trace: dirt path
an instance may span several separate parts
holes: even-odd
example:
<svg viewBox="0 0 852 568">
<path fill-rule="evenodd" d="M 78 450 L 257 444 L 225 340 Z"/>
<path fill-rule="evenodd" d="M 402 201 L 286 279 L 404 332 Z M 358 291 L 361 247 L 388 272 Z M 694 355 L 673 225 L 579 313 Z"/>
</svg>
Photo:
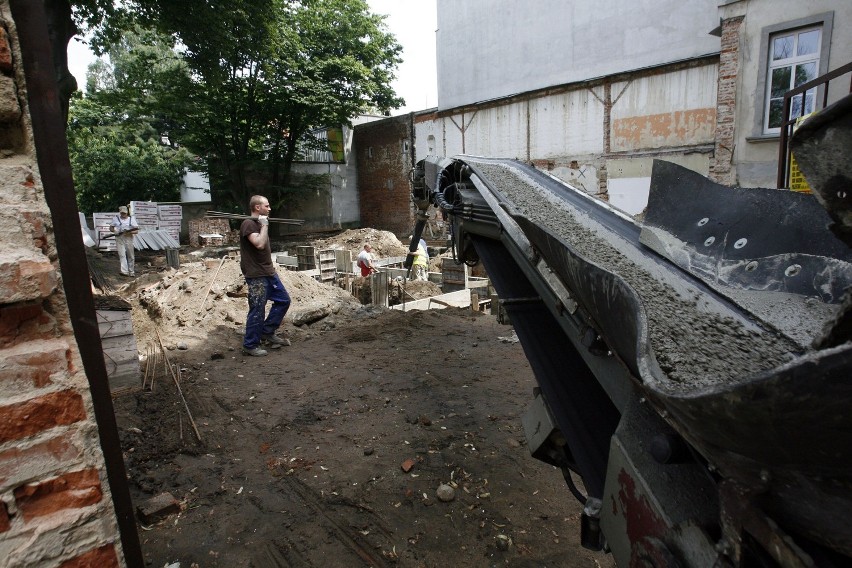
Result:
<svg viewBox="0 0 852 568">
<path fill-rule="evenodd" d="M 570 494 L 559 471 L 530 457 L 520 420 L 532 396 L 534 377 L 510 326 L 498 324 L 495 317 L 454 309 L 407 313 L 362 306 L 336 289 L 282 271 L 294 302 L 283 327 L 293 344 L 262 358 L 245 357 L 239 350 L 246 306 L 232 262 L 187 264 L 177 271 L 149 264 L 142 253 L 135 282 L 111 276 L 118 294 L 131 302 L 138 345 L 143 354 L 161 332 L 169 360 L 180 368 L 181 388 L 202 439 L 198 442 L 172 378 L 159 360 L 153 388 L 116 396 L 114 403 L 135 506 L 167 491 L 182 503 L 180 512 L 138 528 L 147 566 L 158 568 L 179 562 L 181 567 L 348 567 L 613 566 L 611 557 L 582 549 L 578 543 L 581 506 Z M 435 492 L 442 483 L 454 487 L 454 499 L 443 503 Z M 116 258 L 105 256 L 100 267 L 108 275 Z"/>
<path fill-rule="evenodd" d="M 558 471 L 529 457 L 519 418 L 531 396 L 533 378 L 519 343 L 512 342 L 512 330 L 492 317 L 459 310 L 402 313 L 364 308 L 345 321 L 325 320 L 318 328 L 294 333 L 293 344 L 265 358 L 246 358 L 238 352 L 239 339 L 226 327 L 206 346 L 168 353 L 182 368 L 182 388 L 203 440 L 197 443 L 173 384 L 157 378 L 153 391 L 118 397 L 116 409 L 136 504 L 166 490 L 183 502 L 184 511 L 139 531 L 147 562 L 157 567 L 180 560 L 182 566 L 556 566 L 604 566 L 610 559 L 581 549 L 577 543 L 580 506 L 569 494 Z M 439 484 L 455 483 L 455 500 L 441 503 L 435 495 Z M 501 534 L 512 540 L 506 550 L 500 549 Z M 408 459 L 413 465 L 407 474 L 401 467 Z M 216 350 L 224 353 L 223 359 L 210 359 Z"/>
</svg>

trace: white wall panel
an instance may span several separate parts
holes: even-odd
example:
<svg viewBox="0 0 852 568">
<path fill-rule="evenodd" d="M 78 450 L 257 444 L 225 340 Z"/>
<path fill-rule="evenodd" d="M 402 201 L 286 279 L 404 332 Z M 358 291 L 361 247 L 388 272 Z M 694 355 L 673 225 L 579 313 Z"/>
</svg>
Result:
<svg viewBox="0 0 852 568">
<path fill-rule="evenodd" d="M 719 24 L 717 2 L 706 0 L 598 0 L 592 1 L 537 0 L 526 2 L 514 0 L 438 0 L 437 61 L 439 111 L 529 91 L 673 62 L 719 52 L 719 39 L 707 33 Z"/>
<path fill-rule="evenodd" d="M 530 100 L 530 153 L 532 159 L 549 159 L 575 155 L 584 155 L 603 152 L 603 105 L 589 89 L 582 89 Z"/>
</svg>

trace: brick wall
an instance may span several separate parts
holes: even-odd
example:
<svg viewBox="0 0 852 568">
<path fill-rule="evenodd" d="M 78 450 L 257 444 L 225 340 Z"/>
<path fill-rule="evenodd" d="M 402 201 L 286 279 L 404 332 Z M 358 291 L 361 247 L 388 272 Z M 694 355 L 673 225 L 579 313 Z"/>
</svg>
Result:
<svg viewBox="0 0 852 568">
<path fill-rule="evenodd" d="M 710 178 L 719 183 L 731 186 L 737 185 L 736 169 L 732 163 L 735 143 L 736 91 L 740 60 L 740 33 L 743 17 L 735 17 L 724 20 L 722 24 L 721 46 L 718 81 L 714 155 L 710 167 Z"/>
<path fill-rule="evenodd" d="M 0 162 L 0 417 L 0 566 L 119 566 L 124 564 L 117 528 L 87 382 L 71 325 L 53 236 L 51 216 L 44 199 L 31 142 L 26 95 L 15 28 L 6 0 L 0 0 L 0 151 L 4 157 Z"/>
<path fill-rule="evenodd" d="M 362 226 L 389 231 L 402 236 L 411 234 L 415 222 L 410 199 L 409 172 L 411 168 L 411 155 L 413 144 L 410 133 L 410 117 L 405 115 L 359 125 L 354 129 L 353 148 L 356 154 L 360 217 Z"/>
</svg>

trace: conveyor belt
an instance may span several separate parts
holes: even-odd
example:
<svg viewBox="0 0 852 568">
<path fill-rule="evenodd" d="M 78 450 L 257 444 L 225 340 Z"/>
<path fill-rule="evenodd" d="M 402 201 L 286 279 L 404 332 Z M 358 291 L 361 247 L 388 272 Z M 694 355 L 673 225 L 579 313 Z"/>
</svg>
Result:
<svg viewBox="0 0 852 568">
<path fill-rule="evenodd" d="M 757 480 L 769 468 L 784 486 L 765 500 L 774 515 L 812 537 L 831 540 L 834 546 L 852 552 L 852 533 L 829 522 L 825 510 L 815 511 L 808 503 L 848 513 L 852 499 L 847 478 L 852 470 L 852 419 L 846 409 L 852 397 L 852 344 L 816 351 L 808 345 L 820 323 L 837 311 L 838 291 L 850 286 L 849 254 L 829 241 L 823 246 L 809 238 L 806 250 L 780 250 L 774 241 L 761 248 L 752 240 L 749 250 L 766 250 L 790 263 L 798 253 L 810 280 L 802 284 L 774 281 L 771 271 L 785 268 L 760 257 L 769 272 L 755 271 L 755 289 L 749 289 L 744 259 L 733 259 L 742 270 L 734 286 L 713 274 L 714 264 L 696 256 L 705 253 L 678 230 L 678 223 L 647 212 L 654 223 L 644 227 L 612 208 L 520 162 L 463 156 L 440 162 L 432 191 L 450 196 L 445 203 L 453 212 L 454 235 L 462 258 L 481 257 L 501 297 L 513 302 L 534 294 L 527 304 L 518 301 L 510 313 L 556 422 L 569 439 L 574 461 L 595 496 L 598 492 L 607 438 L 617 428 L 617 413 L 622 412 L 636 388 L 660 409 L 660 414 L 725 476 Z M 756 194 L 707 187 L 703 201 L 722 210 L 716 227 L 743 226 L 724 213 L 744 210 L 736 195 L 754 200 Z M 787 222 L 808 224 L 809 233 L 822 239 L 819 221 L 793 215 Z M 773 235 L 764 229 L 779 220 L 754 215 L 755 235 Z M 675 171 L 675 178 L 686 180 L 680 199 L 689 199 L 691 172 Z M 845 488 L 826 501 L 826 488 L 840 478 Z M 529 280 L 527 288 L 510 285 L 516 274 Z M 612 400 L 614 413 L 600 402 L 602 395 Z M 819 269 L 820 262 L 831 269 L 829 278 Z M 550 318 L 535 314 L 545 306 Z M 777 192 L 779 202 L 791 195 Z M 572 350 L 578 357 L 560 352 Z"/>
</svg>

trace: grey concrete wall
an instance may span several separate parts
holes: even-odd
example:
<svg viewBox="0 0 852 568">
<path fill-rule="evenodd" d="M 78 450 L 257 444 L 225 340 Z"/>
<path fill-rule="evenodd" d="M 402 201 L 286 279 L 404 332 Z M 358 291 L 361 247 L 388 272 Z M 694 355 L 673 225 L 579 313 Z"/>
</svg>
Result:
<svg viewBox="0 0 852 568">
<path fill-rule="evenodd" d="M 719 25 L 717 2 L 710 0 L 598 0 L 594 1 L 536 0 L 527 3 L 514 0 L 438 0 L 437 62 L 438 76 L 438 109 L 443 110 L 547 87 L 611 75 L 719 52 L 719 39 L 707 33 Z"/>
</svg>

